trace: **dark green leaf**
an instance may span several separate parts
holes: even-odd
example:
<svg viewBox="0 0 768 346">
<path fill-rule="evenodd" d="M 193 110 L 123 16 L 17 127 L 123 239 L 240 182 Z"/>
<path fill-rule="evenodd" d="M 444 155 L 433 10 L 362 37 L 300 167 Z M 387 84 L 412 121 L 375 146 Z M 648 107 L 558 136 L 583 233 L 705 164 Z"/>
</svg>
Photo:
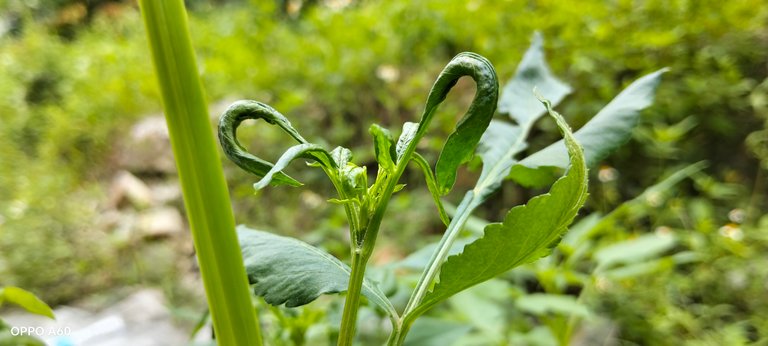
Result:
<svg viewBox="0 0 768 346">
<path fill-rule="evenodd" d="M 253 285 L 255 294 L 264 298 L 267 303 L 274 305 L 285 304 L 288 308 L 308 304 L 322 294 L 339 293 L 347 290 L 351 268 L 331 255 L 317 248 L 296 239 L 250 229 L 244 226 L 238 226 L 237 230 L 249 282 Z M 362 291 L 364 296 L 390 314 L 397 315 L 390 302 L 374 283 L 366 279 L 363 283 Z"/>
<path fill-rule="evenodd" d="M 470 76 L 476 82 L 477 88 L 476 94 L 467 112 L 458 123 L 454 131 L 447 139 L 440 154 L 435 170 L 436 181 L 442 196 L 448 194 L 455 181 L 457 168 L 462 163 L 470 159 L 478 142 L 489 123 L 495 110 L 498 97 L 498 83 L 495 70 L 487 59 L 475 53 L 463 52 L 454 57 L 443 70 L 433 85 L 415 135 L 408 141 L 409 133 L 405 131 L 398 143 L 398 156 L 410 156 L 419 140 L 425 133 L 439 104 L 444 101 L 448 93 L 461 77 Z M 401 150 L 401 143 L 408 142 L 407 146 Z"/>
<path fill-rule="evenodd" d="M 435 167 L 436 181 L 442 195 L 446 195 L 452 188 L 455 182 L 458 166 L 470 159 L 482 135 L 487 128 L 494 114 L 498 97 L 498 82 L 495 70 L 489 61 L 483 57 L 473 53 L 462 53 L 456 56 L 449 65 L 438 78 L 429 96 L 425 113 L 432 113 L 445 98 L 449 89 L 464 75 L 471 76 L 476 82 L 476 95 L 467 112 L 457 124 L 454 132 L 450 134 L 441 151 Z"/>
<path fill-rule="evenodd" d="M 535 121 L 546 112 L 546 109 L 533 94 L 532 89 L 537 88 L 538 92 L 550 101 L 554 107 L 567 95 L 571 92 L 571 88 L 552 74 L 545 60 L 543 49 L 543 39 L 538 31 L 533 37 L 532 42 L 522 59 L 513 78 L 504 86 L 498 104 L 498 111 L 503 114 L 507 114 L 520 125 Z"/>
</svg>

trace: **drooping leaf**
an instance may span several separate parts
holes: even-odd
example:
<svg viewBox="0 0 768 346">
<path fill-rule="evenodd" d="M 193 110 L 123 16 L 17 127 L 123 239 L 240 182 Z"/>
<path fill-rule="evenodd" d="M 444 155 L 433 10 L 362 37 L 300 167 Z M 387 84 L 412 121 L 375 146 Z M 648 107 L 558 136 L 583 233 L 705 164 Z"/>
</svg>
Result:
<svg viewBox="0 0 768 346">
<path fill-rule="evenodd" d="M 296 159 L 301 158 L 316 160 L 322 166 L 328 169 L 336 169 L 334 158 L 323 148 L 317 144 L 307 143 L 296 145 L 288 149 L 263 177 L 261 180 L 254 184 L 254 188 L 258 190 L 262 189 L 268 185 L 274 177 Z"/>
<path fill-rule="evenodd" d="M 525 205 L 515 207 L 508 212 L 503 223 L 490 224 L 485 229 L 483 237 L 466 246 L 461 254 L 449 257 L 441 267 L 440 280 L 415 309 L 405 318 L 411 319 L 458 292 L 494 277 L 515 267 L 535 260 L 546 255 L 561 237 L 587 198 L 587 171 L 582 150 L 566 123 L 559 114 L 550 110 L 564 136 L 571 162 L 568 173 L 555 183 L 548 194 L 536 196 Z"/>
<path fill-rule="evenodd" d="M 458 62 L 466 75 L 470 75 L 476 82 L 476 95 L 467 112 L 456 126 L 454 132 L 450 134 L 441 151 L 435 167 L 435 176 L 442 195 L 446 195 L 452 188 L 455 182 L 458 166 L 470 159 L 482 135 L 487 128 L 494 114 L 498 97 L 498 82 L 495 70 L 489 61 L 483 57 L 469 52 L 466 56 L 462 56 Z M 454 85 L 459 78 L 449 75 L 450 85 Z M 444 94 L 439 101 L 445 99 Z M 441 81 L 439 77 L 437 84 Z"/>
<path fill-rule="evenodd" d="M 239 142 L 236 135 L 237 127 L 246 119 L 263 119 L 268 123 L 279 127 L 298 142 L 303 143 L 308 143 L 282 114 L 265 104 L 255 101 L 242 100 L 234 103 L 222 114 L 218 124 L 218 136 L 220 144 L 226 156 L 241 168 L 259 177 L 265 176 L 272 168 L 273 164 L 249 153 Z M 293 186 L 301 186 L 300 182 L 278 171 L 271 180 L 276 184 L 285 184 Z"/>
<path fill-rule="evenodd" d="M 463 52 L 454 57 L 443 70 L 435 82 L 429 94 L 419 126 L 414 138 L 402 152 L 401 156 L 410 150 L 414 150 L 418 140 L 424 135 L 432 119 L 437 108 L 445 99 L 448 93 L 461 77 L 470 76 L 476 83 L 476 94 L 467 112 L 457 124 L 455 130 L 447 139 L 439 156 L 435 169 L 436 181 L 442 195 L 448 194 L 455 182 L 457 169 L 460 164 L 469 160 L 480 138 L 487 127 L 494 113 L 498 97 L 498 82 L 495 70 L 490 62 L 485 58 L 477 54 L 469 52 Z"/>
<path fill-rule="evenodd" d="M 347 290 L 351 269 L 335 257 L 317 248 L 296 239 L 250 229 L 244 226 L 238 226 L 237 230 L 249 282 L 253 285 L 255 294 L 264 298 L 267 303 L 274 305 L 285 304 L 288 308 L 309 304 L 322 294 L 340 293 Z M 384 293 L 372 282 L 366 279 L 363 283 L 362 294 L 392 316 L 398 316 Z"/>
<path fill-rule="evenodd" d="M 656 90 L 662 75 L 668 69 L 662 69 L 638 79 L 624 90 L 586 124 L 582 128 L 575 132 L 575 137 L 584 149 L 585 160 L 588 167 L 591 167 L 629 140 L 632 131 L 636 126 L 638 122 L 640 111 L 652 104 Z M 563 139 L 519 161 L 520 165 L 533 169 L 546 166 L 565 168 L 568 163 L 568 154 Z"/>
<path fill-rule="evenodd" d="M 498 111 L 502 114 L 507 114 L 520 125 L 535 121 L 546 112 L 546 109 L 533 94 L 532 90 L 536 87 L 540 94 L 549 100 L 554 107 L 566 96 L 572 91 L 571 87 L 554 76 L 551 72 L 545 60 L 543 49 L 543 40 L 541 34 L 536 32 L 533 37 L 531 45 L 526 52 L 517 68 L 514 76 L 503 88 L 498 104 Z"/>
<path fill-rule="evenodd" d="M 9 286 L 0 288 L 0 307 L 5 302 L 11 303 L 23 308 L 31 313 L 55 319 L 52 309 L 44 302 L 32 293 L 19 287 Z"/>
</svg>

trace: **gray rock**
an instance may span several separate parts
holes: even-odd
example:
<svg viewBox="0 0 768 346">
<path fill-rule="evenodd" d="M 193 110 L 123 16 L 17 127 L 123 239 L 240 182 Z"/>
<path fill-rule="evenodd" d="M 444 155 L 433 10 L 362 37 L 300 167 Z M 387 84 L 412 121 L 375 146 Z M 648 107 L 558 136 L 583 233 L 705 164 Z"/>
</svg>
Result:
<svg viewBox="0 0 768 346">
<path fill-rule="evenodd" d="M 110 187 L 108 206 L 111 208 L 118 208 L 126 201 L 138 209 L 149 207 L 152 203 L 153 197 L 152 192 L 148 186 L 141 180 L 127 171 L 120 171 L 115 176 Z"/>
<path fill-rule="evenodd" d="M 183 219 L 179 211 L 173 207 L 157 207 L 141 213 L 138 218 L 136 227 L 142 236 L 151 238 L 172 236 L 184 231 L 184 224 Z"/>
<path fill-rule="evenodd" d="M 175 165 L 168 131 L 166 125 L 165 118 L 161 115 L 156 115 L 147 117 L 135 124 L 130 130 L 122 142 L 118 144 L 118 148 L 116 156 L 117 164 L 121 167 L 136 173 L 171 173 L 175 172 Z"/>
</svg>

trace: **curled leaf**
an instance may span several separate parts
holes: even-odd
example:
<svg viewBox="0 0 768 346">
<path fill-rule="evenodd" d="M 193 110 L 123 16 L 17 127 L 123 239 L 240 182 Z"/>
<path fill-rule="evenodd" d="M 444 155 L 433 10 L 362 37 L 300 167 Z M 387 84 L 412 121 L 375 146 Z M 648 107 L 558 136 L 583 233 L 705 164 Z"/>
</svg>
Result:
<svg viewBox="0 0 768 346">
<path fill-rule="evenodd" d="M 240 124 L 246 119 L 263 119 L 268 123 L 279 127 L 298 142 L 303 143 L 308 143 L 282 114 L 265 104 L 256 101 L 242 100 L 234 103 L 224 112 L 220 118 L 218 126 L 218 138 L 224 152 L 229 159 L 241 168 L 259 177 L 263 177 L 273 168 L 273 164 L 250 153 L 243 147 L 237 139 L 236 132 Z M 274 173 L 271 179 L 274 183 L 295 186 L 301 185 L 298 181 L 279 171 Z"/>
</svg>

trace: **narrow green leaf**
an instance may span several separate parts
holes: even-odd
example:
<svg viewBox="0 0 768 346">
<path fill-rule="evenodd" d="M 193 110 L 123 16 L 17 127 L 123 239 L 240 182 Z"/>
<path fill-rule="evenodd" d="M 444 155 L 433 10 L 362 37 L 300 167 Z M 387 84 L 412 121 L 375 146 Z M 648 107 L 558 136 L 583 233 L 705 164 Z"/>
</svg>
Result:
<svg viewBox="0 0 768 346">
<path fill-rule="evenodd" d="M 236 132 L 238 127 L 244 120 L 251 119 L 257 120 L 262 119 L 268 123 L 279 127 L 298 142 L 303 144 L 308 143 L 282 114 L 265 104 L 256 101 L 242 100 L 234 103 L 221 115 L 218 126 L 218 135 L 220 144 L 226 156 L 233 162 L 243 169 L 259 177 L 263 177 L 273 168 L 273 164 L 249 153 L 240 143 L 237 139 Z M 301 186 L 299 182 L 278 170 L 270 180 L 277 184 L 285 184 L 293 186 Z"/>
<path fill-rule="evenodd" d="M 288 307 L 296 307 L 310 303 L 323 294 L 339 293 L 347 290 L 351 269 L 335 257 L 317 248 L 296 239 L 276 235 L 271 233 L 250 229 L 241 225 L 237 229 L 249 283 L 253 284 L 255 294 L 264 298 L 267 303 L 274 305 L 284 304 Z M 362 294 L 392 316 L 398 315 L 384 293 L 372 282 L 366 279 L 363 283 Z"/>
<path fill-rule="evenodd" d="M 566 96 L 572 91 L 571 87 L 554 76 L 551 72 L 546 62 L 543 50 L 543 39 L 540 33 L 536 32 L 533 37 L 531 45 L 526 52 L 517 68 L 514 76 L 503 88 L 498 105 L 498 111 L 502 114 L 507 114 L 520 125 L 536 121 L 542 115 L 546 112 L 546 109 L 532 93 L 533 88 L 538 88 L 539 93 L 549 100 L 554 107 Z"/>
<path fill-rule="evenodd" d="M 663 74 L 668 69 L 662 69 L 638 79 L 625 89 L 585 125 L 575 133 L 575 137 L 584 149 L 585 160 L 588 167 L 593 166 L 612 152 L 628 141 L 639 120 L 640 111 L 652 104 L 655 92 Z M 568 154 L 562 139 L 520 161 L 520 165 L 530 168 L 549 166 L 564 168 L 568 165 Z"/>
<path fill-rule="evenodd" d="M 436 304 L 465 289 L 487 280 L 522 264 L 530 262 L 548 254 L 566 230 L 587 198 L 587 171 L 582 150 L 562 116 L 551 110 L 549 104 L 544 102 L 555 119 L 564 136 L 571 162 L 570 168 L 565 176 L 555 182 L 548 194 L 537 196 L 530 200 L 527 205 L 518 206 L 509 211 L 503 223 L 490 224 L 485 229 L 483 237 L 466 246 L 461 254 L 449 257 L 441 268 L 440 279 L 431 292 L 427 293 L 419 306 L 405 318 L 411 320 Z"/>
<path fill-rule="evenodd" d="M 12 286 L 6 286 L 0 289 L 0 306 L 4 302 L 10 302 L 23 308 L 31 313 L 55 319 L 52 309 L 44 302 L 32 293 L 26 290 Z"/>
<path fill-rule="evenodd" d="M 261 180 L 254 184 L 254 188 L 258 190 L 262 189 L 268 185 L 272 180 L 274 176 L 288 166 L 294 159 L 302 158 L 315 160 L 328 170 L 336 170 L 334 158 L 323 148 L 316 144 L 307 143 L 296 145 L 288 149 L 263 177 Z"/>
<path fill-rule="evenodd" d="M 373 136 L 375 155 L 380 171 L 382 170 L 390 172 L 394 170 L 396 154 L 395 152 L 395 143 L 390 131 L 374 123 L 369 129 L 369 133 Z"/>
<path fill-rule="evenodd" d="M 441 196 L 437 184 L 436 180 L 428 163 L 424 157 L 417 153 L 415 153 L 412 158 L 412 159 L 421 169 L 425 177 L 429 192 L 431 193 L 434 202 L 438 210 L 441 220 L 446 226 L 450 223 L 450 219 L 447 214 L 441 200 Z"/>
</svg>

